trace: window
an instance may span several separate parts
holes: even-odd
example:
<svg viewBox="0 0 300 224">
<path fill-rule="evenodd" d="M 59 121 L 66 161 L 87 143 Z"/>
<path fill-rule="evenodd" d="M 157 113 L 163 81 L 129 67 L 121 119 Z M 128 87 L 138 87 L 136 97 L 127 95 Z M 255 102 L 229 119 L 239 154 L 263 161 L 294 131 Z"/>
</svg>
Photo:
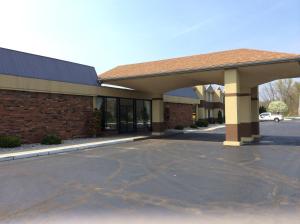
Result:
<svg viewBox="0 0 300 224">
<path fill-rule="evenodd" d="M 121 133 L 132 132 L 137 130 L 142 131 L 151 131 L 151 100 L 140 100 L 124 98 L 107 97 L 103 96 L 104 97 L 96 97 L 95 102 L 95 107 L 101 111 L 102 115 L 102 128 L 107 131 L 117 131 Z"/>
<path fill-rule="evenodd" d="M 102 109 L 104 104 L 104 100 L 103 97 L 96 97 L 96 107 L 99 111 L 100 110 Z"/>
<path fill-rule="evenodd" d="M 147 100 L 136 100 L 136 122 L 137 129 L 142 130 L 148 130 L 151 126 L 151 102 Z"/>
<path fill-rule="evenodd" d="M 213 94 L 211 92 L 207 92 L 206 99 L 208 102 L 212 102 L 213 100 Z"/>
<path fill-rule="evenodd" d="M 224 96 L 222 94 L 220 98 L 221 103 L 224 103 Z"/>
<path fill-rule="evenodd" d="M 108 130 L 116 130 L 117 128 L 117 102 L 116 98 L 106 98 L 105 116 L 105 129 Z"/>
</svg>

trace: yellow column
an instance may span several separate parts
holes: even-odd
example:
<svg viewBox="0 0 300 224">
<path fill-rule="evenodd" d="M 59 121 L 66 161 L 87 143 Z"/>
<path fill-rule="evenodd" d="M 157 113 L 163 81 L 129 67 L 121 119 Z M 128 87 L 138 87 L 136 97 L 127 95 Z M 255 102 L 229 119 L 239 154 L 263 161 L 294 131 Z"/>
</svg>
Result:
<svg viewBox="0 0 300 224">
<path fill-rule="evenodd" d="M 162 134 L 166 128 L 166 125 L 164 121 L 164 107 L 163 98 L 153 98 L 152 101 L 152 134 L 157 135 Z"/>
<path fill-rule="evenodd" d="M 258 90 L 258 86 L 251 88 L 251 107 L 252 129 L 252 136 L 254 139 L 258 139 L 260 137 L 259 120 L 259 100 L 258 95 L 259 97 Z"/>
<path fill-rule="evenodd" d="M 240 75 L 237 69 L 224 70 L 225 97 L 225 112 L 226 134 L 226 139 L 223 145 L 234 146 L 239 146 L 246 142 L 253 141 L 252 135 L 251 114 L 251 89 L 241 82 Z"/>
<path fill-rule="evenodd" d="M 93 96 L 93 109 L 96 109 L 96 100 L 97 96 Z"/>
<path fill-rule="evenodd" d="M 200 104 L 196 105 L 196 120 L 195 118 L 196 122 L 200 117 L 199 105 Z"/>
</svg>

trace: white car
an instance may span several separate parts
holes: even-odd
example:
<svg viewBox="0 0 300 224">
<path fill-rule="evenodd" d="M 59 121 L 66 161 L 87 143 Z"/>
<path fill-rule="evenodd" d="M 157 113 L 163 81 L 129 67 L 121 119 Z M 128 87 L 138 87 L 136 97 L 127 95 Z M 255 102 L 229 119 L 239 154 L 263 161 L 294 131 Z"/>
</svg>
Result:
<svg viewBox="0 0 300 224">
<path fill-rule="evenodd" d="M 262 121 L 273 121 L 278 122 L 283 120 L 283 116 L 279 114 L 272 114 L 269 112 L 264 112 L 266 113 L 261 113 L 259 116 L 259 120 Z"/>
</svg>

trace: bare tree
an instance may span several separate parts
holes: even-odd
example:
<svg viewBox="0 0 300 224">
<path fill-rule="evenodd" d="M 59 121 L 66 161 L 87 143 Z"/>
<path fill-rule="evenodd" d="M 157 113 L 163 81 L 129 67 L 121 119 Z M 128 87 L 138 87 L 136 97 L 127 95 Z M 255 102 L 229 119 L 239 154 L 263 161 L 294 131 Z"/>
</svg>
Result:
<svg viewBox="0 0 300 224">
<path fill-rule="evenodd" d="M 296 82 L 295 85 L 295 92 L 296 92 L 295 96 L 296 94 L 295 98 L 298 99 L 298 106 L 297 104 L 298 112 L 299 117 L 300 115 L 300 82 Z"/>
<path fill-rule="evenodd" d="M 296 102 L 297 102 L 294 96 L 295 96 L 295 91 L 294 87 L 295 81 L 294 83 L 293 79 L 282 79 L 284 80 L 280 80 L 276 81 L 275 85 L 275 89 L 277 90 L 279 97 L 280 100 L 286 103 L 289 109 L 289 114 L 293 113 L 295 108 Z"/>
<path fill-rule="evenodd" d="M 275 84 L 276 81 L 272 81 L 274 82 L 270 82 L 262 86 L 262 90 L 260 91 L 261 93 L 262 100 L 267 103 L 271 102 L 272 101 L 279 100 L 278 96 L 278 92 L 277 94 Z"/>
<path fill-rule="evenodd" d="M 298 116 L 300 116 L 300 93 L 299 95 L 298 108 Z"/>
<path fill-rule="evenodd" d="M 282 79 L 284 80 L 279 80 L 271 82 L 266 84 L 261 87 L 261 98 L 263 102 L 263 103 L 266 107 L 270 102 L 278 100 L 282 101 L 286 103 L 289 109 L 288 114 L 290 115 L 294 114 L 292 115 L 298 114 L 299 102 L 300 86 L 300 82 L 296 82 L 294 79 Z"/>
</svg>

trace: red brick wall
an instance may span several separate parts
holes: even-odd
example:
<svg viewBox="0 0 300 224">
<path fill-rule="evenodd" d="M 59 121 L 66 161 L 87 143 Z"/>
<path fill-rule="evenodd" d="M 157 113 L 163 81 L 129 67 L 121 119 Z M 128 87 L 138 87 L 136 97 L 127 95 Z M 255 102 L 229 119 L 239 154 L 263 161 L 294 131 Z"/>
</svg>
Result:
<svg viewBox="0 0 300 224">
<path fill-rule="evenodd" d="M 168 128 L 173 128 L 177 125 L 182 125 L 187 127 L 191 125 L 193 123 L 192 116 L 194 105 L 187 104 L 173 103 L 165 103 L 165 112 L 167 112 L 168 114 L 165 113 L 165 119 L 167 127 Z"/>
<path fill-rule="evenodd" d="M 78 137 L 84 137 L 88 136 L 88 122 L 90 118 L 93 107 L 93 102 L 92 97 L 44 93 L 28 92 L 4 90 L 0 90 L 0 135 L 15 135 L 21 137 L 24 143 L 31 143 L 40 142 L 45 135 L 51 133 L 56 133 L 63 139 L 68 139 Z"/>
</svg>

